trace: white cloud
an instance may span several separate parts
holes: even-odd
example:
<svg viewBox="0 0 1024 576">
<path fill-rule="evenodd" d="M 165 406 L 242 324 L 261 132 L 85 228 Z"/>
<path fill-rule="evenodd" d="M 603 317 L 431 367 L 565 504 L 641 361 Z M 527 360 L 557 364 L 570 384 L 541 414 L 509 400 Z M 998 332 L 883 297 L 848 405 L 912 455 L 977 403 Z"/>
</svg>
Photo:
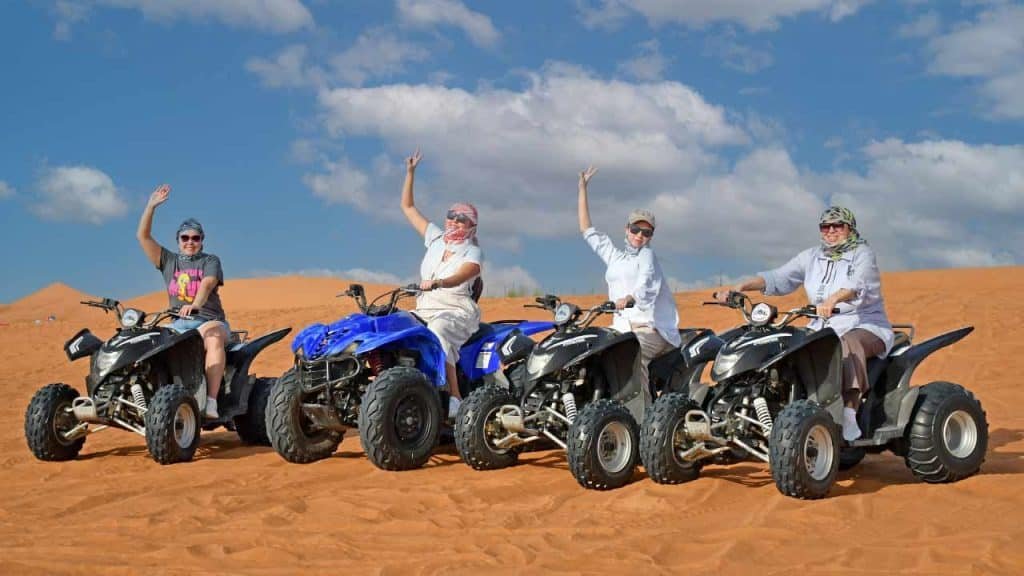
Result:
<svg viewBox="0 0 1024 576">
<path fill-rule="evenodd" d="M 583 23 L 589 27 L 612 27 L 618 25 L 633 12 L 641 14 L 653 26 L 677 24 L 693 27 L 700 27 L 715 23 L 737 23 L 750 30 L 772 30 L 778 28 L 780 20 L 797 16 L 804 13 L 818 13 L 826 16 L 832 21 L 838 21 L 855 13 L 872 0 L 688 0 L 577 0 L 577 7 Z"/>
<path fill-rule="evenodd" d="M 127 206 L 110 177 L 98 169 L 85 166 L 62 166 L 47 170 L 38 182 L 39 202 L 31 207 L 32 211 L 44 219 L 80 221 L 95 224 L 99 224 L 126 213 Z"/>
<path fill-rule="evenodd" d="M 6 182 L 0 179 L 0 199 L 12 197 L 15 193 L 15 189 Z"/>
<path fill-rule="evenodd" d="M 399 19 L 404 25 L 413 27 L 428 28 L 443 25 L 453 26 L 462 29 L 476 45 L 486 47 L 492 47 L 500 41 L 501 34 L 494 27 L 489 17 L 481 13 L 469 9 L 460 0 L 397 0 L 397 6 Z"/>
<path fill-rule="evenodd" d="M 721 60 L 726 66 L 735 70 L 749 74 L 755 73 L 774 64 L 774 58 L 770 52 L 750 47 L 737 41 L 737 33 L 730 27 L 722 34 L 708 37 L 704 46 L 704 54 Z"/>
<path fill-rule="evenodd" d="M 320 68 L 306 65 L 308 50 L 306 46 L 298 44 L 286 47 L 271 59 L 251 58 L 246 63 L 246 69 L 259 77 L 265 86 L 274 87 L 299 87 L 323 85 L 324 73 Z"/>
<path fill-rule="evenodd" d="M 956 77 L 973 78 L 980 82 L 979 91 L 985 101 L 984 115 L 999 118 L 1024 118 L 1024 36 L 1024 4 L 997 4 L 981 12 L 974 22 L 962 22 L 954 26 L 951 32 L 931 39 L 928 46 L 932 59 L 928 69 L 932 74 Z"/>
<path fill-rule="evenodd" d="M 891 268 L 914 267 L 981 266 L 1024 262 L 1024 246 L 1020 241 L 1019 223 L 1024 216 L 1024 146 L 969 145 L 960 141 L 933 140 L 910 143 L 891 139 L 871 143 L 862 150 L 868 165 L 863 174 L 839 172 L 825 176 L 822 185 L 832 191 L 832 201 L 850 207 L 857 215 L 863 233 L 879 250 L 879 261 Z"/>
<path fill-rule="evenodd" d="M 485 263 L 483 271 L 484 287 L 484 296 L 491 297 L 501 297 L 511 295 L 531 295 L 542 291 L 540 283 L 528 272 L 519 266 L 503 267 L 492 267 Z"/>
<path fill-rule="evenodd" d="M 306 185 L 311 188 L 315 196 L 322 198 L 329 204 L 338 203 L 345 203 L 366 210 L 370 207 L 368 191 L 369 176 L 365 172 L 354 166 L 344 157 L 335 162 L 329 161 L 325 163 L 326 173 L 314 174 L 308 174 L 303 178 Z"/>
<path fill-rule="evenodd" d="M 618 72 L 642 81 L 652 81 L 661 80 L 671 59 L 661 54 L 659 43 L 655 38 L 638 45 L 638 55 L 631 59 L 618 63 Z"/>
<path fill-rule="evenodd" d="M 391 76 L 404 72 L 406 63 L 424 61 L 431 55 L 425 48 L 398 38 L 394 34 L 381 29 L 373 29 L 360 35 L 353 46 L 330 59 L 331 67 L 336 77 L 346 84 L 361 85 L 370 78 Z"/>
<path fill-rule="evenodd" d="M 260 29 L 275 33 L 287 33 L 314 26 L 313 17 L 300 0 L 59 0 L 55 3 L 58 20 L 55 36 L 63 40 L 70 36 L 70 26 L 86 17 L 91 6 L 100 6 L 138 10 L 149 20 L 168 22 L 184 19 L 201 21 L 216 20 L 235 27 Z"/>
<path fill-rule="evenodd" d="M 898 36 L 905 38 L 926 38 L 934 36 L 941 30 L 941 18 L 937 12 L 933 11 L 929 11 L 919 16 L 912 21 L 899 27 L 897 31 Z"/>
</svg>

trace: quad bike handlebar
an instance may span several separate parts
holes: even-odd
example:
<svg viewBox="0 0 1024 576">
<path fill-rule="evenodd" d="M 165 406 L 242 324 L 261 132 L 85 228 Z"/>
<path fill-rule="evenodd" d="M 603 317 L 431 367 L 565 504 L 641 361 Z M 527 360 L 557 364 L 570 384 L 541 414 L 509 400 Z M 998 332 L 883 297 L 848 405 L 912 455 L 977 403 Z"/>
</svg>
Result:
<svg viewBox="0 0 1024 576">
<path fill-rule="evenodd" d="M 184 316 L 179 313 L 180 308 L 172 307 L 151 314 L 138 309 L 124 308 L 119 301 L 109 298 L 104 298 L 100 300 L 80 301 L 81 304 L 102 309 L 106 312 L 114 311 L 121 327 L 129 327 L 140 326 L 149 328 L 155 326 L 167 318 L 194 319 L 212 319 L 198 310 L 194 310 L 192 315 Z M 124 321 L 125 314 L 131 310 L 138 311 L 139 317 L 131 326 L 125 326 Z"/>
<path fill-rule="evenodd" d="M 578 329 L 586 328 L 599 316 L 606 313 L 613 313 L 617 311 L 616 303 L 609 300 L 587 309 L 581 309 L 575 304 L 564 302 L 556 295 L 548 294 L 542 297 L 535 298 L 536 304 L 525 304 L 523 308 L 538 308 L 553 312 L 556 316 L 556 323 Z M 561 322 L 557 322 L 559 310 L 562 306 L 568 306 L 567 317 Z M 625 307 L 630 308 L 635 306 L 635 301 L 628 301 Z"/>
<path fill-rule="evenodd" d="M 810 304 L 784 312 L 781 319 L 777 322 L 772 322 L 778 317 L 779 313 L 776 307 L 766 303 L 755 303 L 744 293 L 730 290 L 727 294 L 725 303 L 717 300 L 719 293 L 714 293 L 716 300 L 703 302 L 703 305 L 713 305 L 722 306 L 739 310 L 743 316 L 746 323 L 755 326 L 761 326 L 770 325 L 775 328 L 783 328 L 797 319 L 802 317 L 815 319 L 824 318 L 817 313 L 817 306 Z M 755 308 L 759 308 L 763 317 L 756 319 L 752 316 Z M 832 314 L 840 313 L 839 308 L 832 308 Z"/>
<path fill-rule="evenodd" d="M 336 296 L 341 297 L 352 297 L 363 314 L 375 316 L 380 315 L 386 315 L 394 312 L 399 301 L 407 297 L 418 295 L 424 291 L 416 284 L 408 284 L 383 293 L 379 295 L 371 301 L 367 301 L 364 287 L 359 284 L 352 284 L 348 289 Z M 378 304 L 381 300 L 387 298 L 387 304 Z"/>
</svg>

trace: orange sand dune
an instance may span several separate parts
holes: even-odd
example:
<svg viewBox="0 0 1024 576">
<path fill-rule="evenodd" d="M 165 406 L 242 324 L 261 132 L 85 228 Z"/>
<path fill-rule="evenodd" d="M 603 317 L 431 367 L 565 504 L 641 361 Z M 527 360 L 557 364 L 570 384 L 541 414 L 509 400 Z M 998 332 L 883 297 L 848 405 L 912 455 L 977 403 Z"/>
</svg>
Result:
<svg viewBox="0 0 1024 576">
<path fill-rule="evenodd" d="M 74 311 L 82 295 L 64 286 L 50 287 L 10 305 L 4 314 L 18 320 L 0 329 L 0 470 L 0 574 L 279 573 L 469 574 L 496 573 L 850 574 L 1024 574 L 1024 396 L 1020 376 L 1024 371 L 1024 306 L 1019 299 L 1024 267 L 884 274 L 885 293 L 892 321 L 915 323 L 919 339 L 968 323 L 977 328 L 970 336 L 926 361 L 915 375 L 915 385 L 938 379 L 957 381 L 975 391 L 988 412 L 991 434 L 988 458 L 979 475 L 949 486 L 916 483 L 901 459 L 889 454 L 871 455 L 855 470 L 842 474 L 829 499 L 807 503 L 779 495 L 765 466 L 754 463 L 708 467 L 697 481 L 678 486 L 656 486 L 639 471 L 633 484 L 607 493 L 586 491 L 575 483 L 560 452 L 528 453 L 517 468 L 477 473 L 460 462 L 451 447 L 442 448 L 424 469 L 397 474 L 377 470 L 363 456 L 357 436 L 351 432 L 333 458 L 309 465 L 289 465 L 268 448 L 242 447 L 233 432 L 205 433 L 195 462 L 163 467 L 149 459 L 143 438 L 124 431 L 107 431 L 90 436 L 78 461 L 63 463 L 37 462 L 26 448 L 22 433 L 24 409 L 36 388 L 50 381 L 65 381 L 82 388 L 85 363 L 68 364 L 60 348 L 65 339 L 86 324 L 102 335 L 112 332 L 114 319 L 94 310 Z M 222 292 L 233 326 L 257 332 L 337 318 L 355 309 L 349 301 L 332 297 L 348 283 L 332 279 L 276 278 L 228 281 Z M 708 293 L 678 294 L 683 325 L 724 329 L 740 321 L 734 310 L 699 306 Z M 484 319 L 516 317 L 543 318 L 544 313 L 520 307 L 532 299 L 490 299 L 483 301 Z M 279 374 L 291 363 L 287 343 L 278 343 L 254 367 L 260 375 Z M 152 310 L 166 305 L 159 293 L 131 301 Z M 31 320 L 56 311 L 58 321 L 33 325 Z M 800 305 L 799 295 L 775 300 L 784 305 Z M 572 299 L 584 305 L 602 300 L 593 296 Z"/>
</svg>

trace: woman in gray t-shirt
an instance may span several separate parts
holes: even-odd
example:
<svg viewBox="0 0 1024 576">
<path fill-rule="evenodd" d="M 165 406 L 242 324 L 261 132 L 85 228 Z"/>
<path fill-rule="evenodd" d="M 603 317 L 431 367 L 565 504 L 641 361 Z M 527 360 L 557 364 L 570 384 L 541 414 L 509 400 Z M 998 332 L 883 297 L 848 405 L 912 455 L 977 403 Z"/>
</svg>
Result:
<svg viewBox="0 0 1024 576">
<path fill-rule="evenodd" d="M 151 234 L 152 220 L 156 207 L 165 202 L 169 196 L 170 186 L 163 184 L 153 192 L 141 217 L 137 232 L 137 239 L 150 262 L 162 273 L 171 308 L 178 308 L 180 317 L 171 324 L 172 328 L 181 331 L 195 328 L 204 340 L 206 359 L 207 400 L 204 410 L 206 418 L 218 419 L 217 399 L 226 364 L 225 345 L 229 336 L 229 329 L 217 290 L 223 283 L 223 274 L 220 261 L 217 256 L 203 252 L 204 232 L 201 224 L 193 219 L 186 219 L 177 230 L 178 253 L 171 252 L 155 241 Z"/>
<path fill-rule="evenodd" d="M 815 330 L 827 326 L 833 328 L 841 340 L 843 355 L 843 380 L 844 400 L 843 437 L 850 442 L 862 436 L 856 420 L 856 411 L 868 387 L 866 363 L 869 357 L 886 355 L 893 345 L 894 333 L 887 317 L 881 292 L 880 275 L 873 250 L 858 233 L 856 219 L 849 209 L 832 205 L 819 218 L 821 244 L 803 251 L 781 267 L 760 273 L 735 285 L 734 291 L 760 290 L 767 295 L 786 295 L 803 286 L 810 303 L 816 306 L 819 317 L 808 325 Z M 716 298 L 724 302 L 728 292 L 716 292 Z M 837 307 L 838 313 L 831 313 Z"/>
</svg>

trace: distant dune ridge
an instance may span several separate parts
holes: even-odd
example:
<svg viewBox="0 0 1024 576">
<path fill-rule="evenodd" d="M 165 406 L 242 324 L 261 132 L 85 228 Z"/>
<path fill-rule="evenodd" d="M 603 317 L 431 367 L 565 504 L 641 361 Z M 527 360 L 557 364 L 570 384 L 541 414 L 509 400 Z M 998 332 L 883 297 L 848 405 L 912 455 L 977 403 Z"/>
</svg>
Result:
<svg viewBox="0 0 1024 576">
<path fill-rule="evenodd" d="M 68 363 L 61 348 L 65 340 L 84 326 L 105 337 L 115 329 L 115 317 L 77 304 L 90 296 L 58 282 L 0 308 L 0 469 L 0 574 L 104 573 L 247 573 L 344 572 L 390 574 L 646 573 L 959 574 L 1020 574 L 1024 568 L 1024 392 L 1023 267 L 886 272 L 882 286 L 892 322 L 916 324 L 918 341 L 969 323 L 977 328 L 969 337 L 927 359 L 915 375 L 914 385 L 942 379 L 961 383 L 976 393 L 989 415 L 991 441 L 982 474 L 953 485 L 924 485 L 915 481 L 901 459 L 891 454 L 870 455 L 860 467 L 841 474 L 829 499 L 807 503 L 780 496 L 765 465 L 754 463 L 707 467 L 697 481 L 677 486 L 655 485 L 640 470 L 631 485 L 609 493 L 585 491 L 576 484 L 561 452 L 528 453 L 512 469 L 477 473 L 459 461 L 453 447 L 442 447 L 423 470 L 395 474 L 375 469 L 366 459 L 352 430 L 333 458 L 309 465 L 286 464 L 272 449 L 243 447 L 231 431 L 205 433 L 195 462 L 163 467 L 150 460 L 142 437 L 116 429 L 89 436 L 79 460 L 65 463 L 38 463 L 28 451 L 23 436 L 24 409 L 35 390 L 48 382 L 64 381 L 84 392 L 85 362 Z M 275 328 L 332 320 L 356 310 L 350 299 L 334 297 L 351 283 L 336 278 L 276 277 L 228 280 L 220 292 L 232 326 L 257 335 Z M 725 329 L 741 322 L 734 310 L 701 306 L 713 289 L 676 294 L 682 325 Z M 547 317 L 543 311 L 521 308 L 533 298 L 485 298 L 481 303 L 485 320 Z M 290 338 L 269 348 L 253 368 L 261 376 L 277 376 L 291 365 Z M 127 300 L 130 305 L 156 312 L 168 304 L 160 291 Z M 804 303 L 800 293 L 768 300 L 784 307 Z M 602 301 L 603 295 L 565 297 L 584 306 Z M 371 298 L 391 287 L 365 285 Z"/>
</svg>

